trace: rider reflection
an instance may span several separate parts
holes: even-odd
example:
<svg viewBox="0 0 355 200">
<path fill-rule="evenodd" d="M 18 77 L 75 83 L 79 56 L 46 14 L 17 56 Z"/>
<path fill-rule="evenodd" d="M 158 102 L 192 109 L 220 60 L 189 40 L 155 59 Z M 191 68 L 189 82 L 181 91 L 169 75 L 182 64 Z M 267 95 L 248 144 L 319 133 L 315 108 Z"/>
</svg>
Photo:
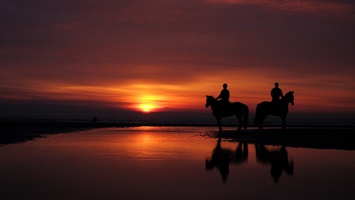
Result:
<svg viewBox="0 0 355 200">
<path fill-rule="evenodd" d="M 229 165 L 232 164 L 238 165 L 243 163 L 248 160 L 248 143 L 243 142 L 239 142 L 235 151 L 229 148 L 223 148 L 221 145 L 221 138 L 219 138 L 210 158 L 205 160 L 206 170 L 212 170 L 215 168 L 217 168 L 222 177 L 223 182 L 226 183 L 229 172 Z M 285 145 L 276 150 L 274 149 L 270 150 L 262 144 L 255 144 L 256 155 L 256 159 L 259 163 L 267 165 L 271 164 L 270 174 L 276 184 L 279 180 L 283 172 L 289 175 L 293 175 L 294 167 L 293 160 L 289 161 L 287 151 Z"/>
<path fill-rule="evenodd" d="M 283 146 L 278 150 L 270 150 L 265 147 L 265 145 L 257 144 L 255 144 L 256 154 L 257 161 L 263 164 L 267 164 L 269 163 L 271 164 L 271 168 L 270 172 L 272 177 L 273 177 L 275 183 L 277 183 L 282 174 L 283 170 L 284 171 L 289 175 L 293 175 L 293 171 L 294 167 L 293 161 L 289 162 L 288 158 L 288 154 L 286 150 L 285 146 Z"/>
<path fill-rule="evenodd" d="M 215 167 L 217 167 L 222 177 L 223 182 L 226 183 L 227 177 L 229 173 L 229 164 L 232 163 L 237 165 L 247 161 L 248 157 L 248 144 L 246 143 L 239 143 L 235 151 L 231 149 L 221 147 L 221 138 L 219 138 L 216 146 L 212 153 L 212 155 L 210 159 L 206 159 L 205 164 L 206 162 L 206 170 L 211 170 Z"/>
</svg>

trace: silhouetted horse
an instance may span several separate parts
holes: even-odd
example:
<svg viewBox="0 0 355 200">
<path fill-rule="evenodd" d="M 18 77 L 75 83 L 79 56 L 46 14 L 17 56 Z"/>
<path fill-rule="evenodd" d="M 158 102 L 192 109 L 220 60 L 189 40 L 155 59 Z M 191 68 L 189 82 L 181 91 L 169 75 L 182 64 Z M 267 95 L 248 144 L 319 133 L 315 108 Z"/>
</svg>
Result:
<svg viewBox="0 0 355 200">
<path fill-rule="evenodd" d="M 263 120 L 269 115 L 280 116 L 280 117 L 282 121 L 282 128 L 285 129 L 285 121 L 288 111 L 288 104 L 291 103 L 291 105 L 294 105 L 294 92 L 289 91 L 280 101 L 281 102 L 274 103 L 276 102 L 269 102 L 265 101 L 258 104 L 256 108 L 256 114 L 254 122 L 255 125 L 258 126 L 258 129 L 263 129 Z"/>
<path fill-rule="evenodd" d="M 231 116 L 235 114 L 239 122 L 238 129 L 238 131 L 240 131 L 242 126 L 242 124 L 245 129 L 247 128 L 249 111 L 248 106 L 239 102 L 230 103 L 230 105 L 223 105 L 223 103 L 218 101 L 212 96 L 210 96 L 206 95 L 206 107 L 207 109 L 210 105 L 213 112 L 213 116 L 217 119 L 217 124 L 219 128 L 219 131 L 222 132 L 221 120 L 224 116 L 225 117 Z"/>
</svg>

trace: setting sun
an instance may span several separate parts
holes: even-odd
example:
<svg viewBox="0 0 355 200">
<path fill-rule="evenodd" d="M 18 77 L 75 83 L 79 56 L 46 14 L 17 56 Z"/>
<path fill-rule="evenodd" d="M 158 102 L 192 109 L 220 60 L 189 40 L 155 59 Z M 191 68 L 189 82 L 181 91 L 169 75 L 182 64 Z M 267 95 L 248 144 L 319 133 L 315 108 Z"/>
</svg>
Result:
<svg viewBox="0 0 355 200">
<path fill-rule="evenodd" d="M 139 107 L 138 108 L 145 113 L 150 113 L 155 107 L 156 109 L 156 106 L 152 104 L 141 104 L 137 106 Z"/>
<path fill-rule="evenodd" d="M 41 4 L 37 6 L 28 6 L 5 0 L 7 6 L 1 6 L 1 13 L 6 16 L 6 23 L 1 23 L 0 58 L 0 119 L 17 116 L 25 118 L 29 116 L 47 118 L 49 114 L 55 118 L 59 115 L 68 117 L 77 116 L 88 118 L 112 115 L 116 118 L 143 114 L 143 118 L 151 118 L 169 113 L 173 116 L 189 113 L 203 113 L 210 117 L 211 108 L 205 109 L 206 95 L 220 95 L 223 83 L 227 83 L 230 94 L 229 102 L 240 102 L 247 105 L 251 113 L 255 112 L 258 103 L 271 100 L 270 92 L 275 82 L 279 83 L 284 95 L 289 91 L 295 91 L 295 106 L 290 107 L 290 112 L 307 113 L 317 113 L 355 113 L 355 84 L 353 76 L 355 72 L 354 61 L 355 9 L 355 1 L 307 0 L 294 1 L 290 0 L 279 1 L 213 0 L 190 0 L 188 4 L 177 0 L 158 3 L 147 1 L 142 6 L 140 2 L 125 0 L 124 7 L 120 1 L 93 1 L 83 4 L 78 1 L 70 1 L 57 12 L 55 17 L 48 17 L 48 8 L 57 7 L 57 1 L 26 1 Z M 256 28 L 246 28 L 252 24 Z M 45 21 L 46 28 L 41 28 Z M 144 114 L 153 114 L 148 117 Z"/>
<path fill-rule="evenodd" d="M 136 105 L 136 108 L 141 111 L 145 113 L 149 113 L 156 110 L 157 109 L 161 106 L 159 102 L 161 98 L 162 100 L 163 98 L 163 97 L 155 95 L 143 95 L 140 97 L 138 97 L 139 100 Z"/>
</svg>

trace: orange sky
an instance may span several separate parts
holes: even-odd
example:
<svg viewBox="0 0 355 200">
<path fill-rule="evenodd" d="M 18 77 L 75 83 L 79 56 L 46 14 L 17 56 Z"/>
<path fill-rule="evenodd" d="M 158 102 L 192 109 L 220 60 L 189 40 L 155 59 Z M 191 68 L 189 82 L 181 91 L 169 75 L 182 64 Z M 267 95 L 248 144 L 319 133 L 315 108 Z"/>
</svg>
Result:
<svg viewBox="0 0 355 200">
<path fill-rule="evenodd" d="M 117 2 L 108 0 L 84 2 L 60 1 L 25 1 L 1 0 L 0 12 L 2 17 L 0 24 L 2 28 L 0 46 L 0 102 L 10 102 L 45 101 L 77 102 L 78 106 L 90 102 L 102 102 L 96 106 L 106 106 L 136 110 L 165 111 L 204 110 L 205 95 L 218 95 L 224 82 L 228 83 L 232 101 L 238 101 L 247 104 L 252 112 L 260 101 L 271 100 L 270 91 L 276 81 L 280 83 L 280 87 L 285 93 L 290 90 L 295 91 L 295 105 L 291 110 L 299 112 L 338 111 L 355 112 L 355 85 L 353 80 L 355 57 L 354 3 L 347 1 L 306 0 L 298 1 L 272 1 L 260 0 L 251 2 L 242 0 L 121 1 Z"/>
</svg>

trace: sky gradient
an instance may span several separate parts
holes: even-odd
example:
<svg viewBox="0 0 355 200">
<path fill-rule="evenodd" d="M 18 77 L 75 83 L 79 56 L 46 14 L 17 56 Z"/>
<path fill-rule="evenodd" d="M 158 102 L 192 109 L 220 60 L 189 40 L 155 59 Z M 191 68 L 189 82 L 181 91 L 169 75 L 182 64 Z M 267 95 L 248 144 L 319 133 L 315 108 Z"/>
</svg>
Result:
<svg viewBox="0 0 355 200">
<path fill-rule="evenodd" d="M 295 104 L 291 112 L 355 112 L 355 5 L 354 1 L 308 0 L 293 1 L 259 0 L 254 1 L 240 0 L 116 0 L 0 0 L 0 102 L 4 105 L 28 105 L 35 104 L 79 106 L 117 108 L 132 110 L 171 111 L 182 111 L 186 110 L 205 111 L 205 95 L 218 95 L 224 83 L 228 83 L 232 101 L 237 101 L 247 104 L 252 112 L 258 102 L 271 100 L 270 91 L 276 81 L 280 83 L 280 87 L 284 93 L 295 90 Z"/>
</svg>

